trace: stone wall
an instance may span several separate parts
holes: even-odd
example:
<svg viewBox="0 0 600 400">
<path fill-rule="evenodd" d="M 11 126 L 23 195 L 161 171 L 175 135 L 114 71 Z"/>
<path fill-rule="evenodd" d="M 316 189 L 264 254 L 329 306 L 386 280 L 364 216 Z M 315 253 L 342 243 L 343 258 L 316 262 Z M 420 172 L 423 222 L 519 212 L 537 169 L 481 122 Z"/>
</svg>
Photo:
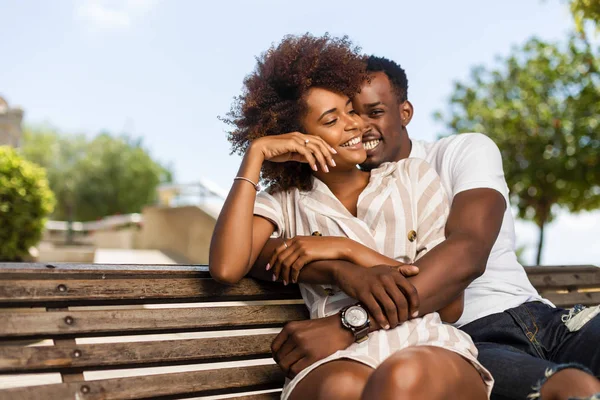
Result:
<svg viewBox="0 0 600 400">
<path fill-rule="evenodd" d="M 207 264 L 211 237 L 217 219 L 198 206 L 168 207 L 153 206 L 143 209 L 143 223 L 138 242 L 140 249 L 157 249 L 173 255 L 178 255 L 191 263 L 200 264 Z"/>
<path fill-rule="evenodd" d="M 7 102 L 0 96 L 0 145 L 8 145 L 14 147 L 19 147 L 21 143 L 22 130 L 21 125 L 23 117 L 23 110 L 17 107 L 15 108 L 10 108 Z"/>
</svg>

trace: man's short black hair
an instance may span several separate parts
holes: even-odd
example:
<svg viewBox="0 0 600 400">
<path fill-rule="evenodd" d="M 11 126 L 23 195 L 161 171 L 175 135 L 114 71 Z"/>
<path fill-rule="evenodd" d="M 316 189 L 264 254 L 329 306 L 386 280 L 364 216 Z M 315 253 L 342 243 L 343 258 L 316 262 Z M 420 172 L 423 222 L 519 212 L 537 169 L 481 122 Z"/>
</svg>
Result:
<svg viewBox="0 0 600 400">
<path fill-rule="evenodd" d="M 407 100 L 408 82 L 405 71 L 395 62 L 386 58 L 374 56 L 373 55 L 368 58 L 367 65 L 367 72 L 384 72 L 387 76 L 393 86 L 398 98 L 399 102 L 403 102 Z"/>
</svg>

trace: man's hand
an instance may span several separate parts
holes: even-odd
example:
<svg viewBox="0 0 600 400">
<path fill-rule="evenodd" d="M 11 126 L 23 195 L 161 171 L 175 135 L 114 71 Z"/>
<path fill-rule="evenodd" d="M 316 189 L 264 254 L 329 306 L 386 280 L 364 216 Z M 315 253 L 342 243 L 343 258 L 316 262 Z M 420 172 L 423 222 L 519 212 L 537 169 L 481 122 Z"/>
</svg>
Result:
<svg viewBox="0 0 600 400">
<path fill-rule="evenodd" d="M 413 317 L 418 316 L 419 304 L 419 298 L 416 289 L 405 277 L 418 274 L 418 267 L 410 265 L 391 266 L 381 265 L 369 268 L 357 266 L 348 266 L 337 270 L 334 276 L 336 285 L 349 296 L 363 303 L 377 323 L 385 329 L 393 328 Z"/>
<path fill-rule="evenodd" d="M 344 237 L 299 236 L 284 240 L 280 244 L 275 251 L 270 260 L 269 265 L 272 270 L 274 280 L 281 280 L 286 284 L 291 282 L 296 283 L 301 270 L 305 265 L 313 261 L 320 260 L 329 260 L 344 259 L 347 250 L 349 246 L 349 240 Z"/>
<path fill-rule="evenodd" d="M 354 337 L 350 331 L 342 327 L 339 313 L 332 316 L 311 320 L 288 322 L 274 340 L 271 347 L 274 359 L 288 377 L 292 378 L 305 368 L 318 361 L 338 351 L 346 348 L 354 342 Z"/>
</svg>

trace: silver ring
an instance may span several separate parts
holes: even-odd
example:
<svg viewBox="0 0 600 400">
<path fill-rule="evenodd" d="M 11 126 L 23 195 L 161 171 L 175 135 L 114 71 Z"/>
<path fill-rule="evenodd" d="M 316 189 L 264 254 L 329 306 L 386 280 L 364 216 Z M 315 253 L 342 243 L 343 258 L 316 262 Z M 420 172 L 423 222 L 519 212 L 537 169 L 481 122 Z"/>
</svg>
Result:
<svg viewBox="0 0 600 400">
<path fill-rule="evenodd" d="M 286 250 L 288 247 L 288 246 L 284 238 L 283 240 L 283 245 L 284 243 Z"/>
<path fill-rule="evenodd" d="M 304 143 L 305 141 L 305 146 L 307 146 L 309 142 L 309 139 L 305 139 Z"/>
</svg>

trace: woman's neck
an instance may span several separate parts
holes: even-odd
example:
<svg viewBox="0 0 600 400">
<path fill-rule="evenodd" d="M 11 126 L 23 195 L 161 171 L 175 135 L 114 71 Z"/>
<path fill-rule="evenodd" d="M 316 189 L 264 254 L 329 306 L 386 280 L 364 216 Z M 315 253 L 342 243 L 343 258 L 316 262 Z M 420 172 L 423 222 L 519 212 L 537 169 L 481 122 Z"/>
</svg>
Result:
<svg viewBox="0 0 600 400">
<path fill-rule="evenodd" d="M 360 194 L 365 189 L 368 184 L 370 176 L 370 172 L 361 171 L 360 169 L 354 168 L 342 171 L 332 168 L 329 173 L 319 172 L 314 173 L 315 177 L 325 183 L 338 200 L 347 208 L 349 212 L 356 216 L 358 198 Z"/>
</svg>

